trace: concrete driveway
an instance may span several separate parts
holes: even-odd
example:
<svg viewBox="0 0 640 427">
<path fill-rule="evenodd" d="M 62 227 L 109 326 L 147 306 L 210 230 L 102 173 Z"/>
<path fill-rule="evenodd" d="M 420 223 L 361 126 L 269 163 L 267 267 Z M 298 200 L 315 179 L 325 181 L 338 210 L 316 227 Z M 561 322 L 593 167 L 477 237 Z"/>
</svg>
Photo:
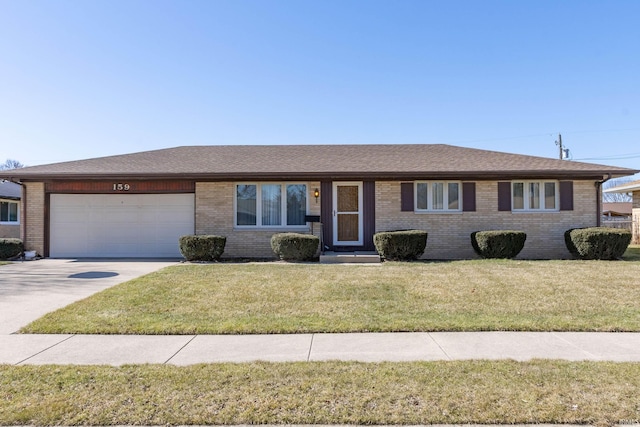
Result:
<svg viewBox="0 0 640 427">
<path fill-rule="evenodd" d="M 6 265 L 0 266 L 0 335 L 10 334 L 43 315 L 100 291 L 115 285 L 177 263 L 175 260 L 130 260 L 74 259 L 43 259 L 34 261 L 16 262 Z"/>
</svg>

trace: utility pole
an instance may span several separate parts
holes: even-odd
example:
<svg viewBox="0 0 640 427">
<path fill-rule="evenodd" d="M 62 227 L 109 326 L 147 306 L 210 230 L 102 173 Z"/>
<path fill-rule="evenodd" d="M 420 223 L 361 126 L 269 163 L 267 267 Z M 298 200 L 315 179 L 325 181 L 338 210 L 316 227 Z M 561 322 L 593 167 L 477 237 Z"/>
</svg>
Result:
<svg viewBox="0 0 640 427">
<path fill-rule="evenodd" d="M 564 160 L 569 159 L 570 155 L 570 151 L 568 148 L 564 148 L 562 141 L 562 137 L 560 133 L 558 135 L 558 139 L 555 143 L 559 148 L 559 158 L 560 160 Z"/>
<path fill-rule="evenodd" d="M 559 159 L 562 160 L 563 158 L 563 147 L 561 134 L 559 132 L 558 139 L 555 143 L 559 148 Z"/>
</svg>

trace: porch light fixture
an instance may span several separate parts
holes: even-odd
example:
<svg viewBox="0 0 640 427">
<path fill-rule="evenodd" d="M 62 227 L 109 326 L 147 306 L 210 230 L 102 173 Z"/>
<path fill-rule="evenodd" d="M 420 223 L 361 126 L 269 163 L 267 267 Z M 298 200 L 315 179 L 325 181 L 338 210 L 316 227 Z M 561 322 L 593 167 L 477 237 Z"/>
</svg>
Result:
<svg viewBox="0 0 640 427">
<path fill-rule="evenodd" d="M 318 188 L 315 188 L 313 194 L 316 200 L 316 204 L 318 201 L 318 200 L 320 193 Z"/>
</svg>

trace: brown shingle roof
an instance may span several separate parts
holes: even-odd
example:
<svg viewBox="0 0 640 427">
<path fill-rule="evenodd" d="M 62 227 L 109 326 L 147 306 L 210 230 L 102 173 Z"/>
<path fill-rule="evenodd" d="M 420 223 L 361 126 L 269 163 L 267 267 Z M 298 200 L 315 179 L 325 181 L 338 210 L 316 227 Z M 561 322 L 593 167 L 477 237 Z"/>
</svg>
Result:
<svg viewBox="0 0 640 427">
<path fill-rule="evenodd" d="M 609 173 L 615 177 L 631 175 L 639 171 L 623 168 L 467 148 L 438 144 L 426 145 L 401 144 L 397 145 L 281 145 L 261 146 L 187 146 L 99 158 L 23 168 L 11 172 L 11 178 L 30 180 L 47 179 L 79 179 L 124 177 L 135 178 L 249 179 L 376 178 L 380 179 L 419 178 L 499 178 L 528 177 L 534 178 L 587 177 L 599 178 Z"/>
<path fill-rule="evenodd" d="M 633 202 L 603 202 L 602 205 L 602 214 L 605 215 L 611 213 L 613 217 L 617 215 L 620 216 L 628 216 L 632 215 Z"/>
</svg>

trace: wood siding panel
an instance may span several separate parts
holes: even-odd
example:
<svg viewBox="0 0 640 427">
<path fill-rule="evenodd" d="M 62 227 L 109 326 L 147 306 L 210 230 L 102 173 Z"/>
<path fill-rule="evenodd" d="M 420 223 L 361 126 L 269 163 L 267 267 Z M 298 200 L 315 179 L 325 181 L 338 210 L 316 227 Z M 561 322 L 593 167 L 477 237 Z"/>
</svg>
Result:
<svg viewBox="0 0 640 427">
<path fill-rule="evenodd" d="M 462 210 L 466 212 L 476 212 L 476 186 L 475 182 L 462 182 L 463 198 L 463 203 Z"/>
<path fill-rule="evenodd" d="M 560 201 L 560 211 L 569 211 L 573 210 L 573 181 L 559 181 Z"/>
<path fill-rule="evenodd" d="M 322 181 L 320 191 L 321 215 L 321 221 L 323 229 L 323 244 L 331 248 L 333 247 L 333 229 L 332 200 L 333 200 L 332 193 L 332 181 Z M 322 248 L 323 252 L 324 248 Z"/>
<path fill-rule="evenodd" d="M 45 184 L 45 193 L 68 193 L 91 194 L 123 194 L 168 193 L 195 193 L 195 181 L 130 181 L 122 180 L 120 181 L 59 181 L 49 182 Z M 128 185 L 128 189 L 117 190 L 118 184 L 122 184 L 125 189 L 124 184 Z"/>
<path fill-rule="evenodd" d="M 511 211 L 511 182 L 498 182 L 498 211 Z"/>
<path fill-rule="evenodd" d="M 365 181 L 363 184 L 363 236 L 364 250 L 371 251 L 376 250 L 373 241 L 373 236 L 375 232 L 376 203 L 375 196 L 375 181 Z"/>
<path fill-rule="evenodd" d="M 410 212 L 414 211 L 414 182 L 401 182 L 401 211 L 406 212 Z"/>
</svg>

